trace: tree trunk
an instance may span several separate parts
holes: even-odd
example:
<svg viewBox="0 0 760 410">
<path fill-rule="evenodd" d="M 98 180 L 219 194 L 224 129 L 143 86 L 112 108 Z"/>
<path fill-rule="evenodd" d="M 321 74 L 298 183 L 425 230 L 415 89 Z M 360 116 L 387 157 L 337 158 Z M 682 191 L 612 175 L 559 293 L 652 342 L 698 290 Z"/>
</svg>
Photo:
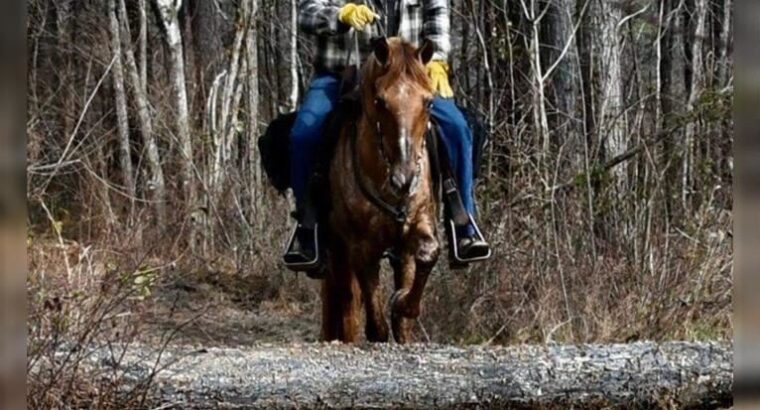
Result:
<svg viewBox="0 0 760 410">
<path fill-rule="evenodd" d="M 570 143 L 570 146 L 564 150 L 576 154 L 581 154 L 578 150 L 580 146 L 577 141 L 578 129 L 576 122 L 577 114 L 576 102 L 578 98 L 577 76 L 579 71 L 575 42 L 573 17 L 575 6 L 575 0 L 551 0 L 548 5 L 549 9 L 542 22 L 542 32 L 543 42 L 542 53 L 543 67 L 550 67 L 556 63 L 556 68 L 550 77 L 551 91 L 549 97 L 555 108 L 549 117 L 549 123 L 554 135 L 552 143 L 556 146 Z"/>
<path fill-rule="evenodd" d="M 731 71 L 732 73 L 732 67 L 731 63 L 732 59 L 730 56 L 732 47 L 733 35 L 732 37 L 733 29 L 732 25 L 733 17 L 733 0 L 725 0 L 725 3 L 723 7 L 723 19 L 721 23 L 721 28 L 719 49 L 718 70 L 718 75 L 719 87 L 723 87 L 728 85 Z"/>
<path fill-rule="evenodd" d="M 223 33 L 226 33 L 220 20 L 216 2 L 207 0 L 191 0 L 190 5 L 192 12 L 192 36 L 194 52 L 196 59 L 196 68 L 195 72 L 197 84 L 200 91 L 198 99 L 202 101 L 207 100 L 209 87 L 218 73 L 224 53 L 224 46 L 222 41 Z"/>
<path fill-rule="evenodd" d="M 678 0 L 662 0 L 660 9 L 659 40 L 657 45 L 658 49 L 658 91 L 657 96 L 659 103 L 658 126 L 660 130 L 668 129 L 673 121 L 674 103 L 673 74 L 674 35 L 673 22 L 674 3 Z M 673 165 L 675 152 L 671 138 L 666 138 L 663 143 L 663 153 L 665 168 L 665 176 L 664 187 L 666 211 L 668 219 L 673 220 L 674 205 L 674 189 L 678 184 L 678 167 Z"/>
<path fill-rule="evenodd" d="M 290 82 L 289 109 L 290 111 L 295 110 L 298 102 L 299 92 L 298 70 L 297 66 L 298 58 L 298 36 L 297 13 L 297 0 L 290 0 L 290 27 L 289 48 L 290 52 L 289 61 Z"/>
<path fill-rule="evenodd" d="M 732 405 L 733 359 L 731 346 L 722 344 L 672 342 L 660 344 L 649 343 L 568 346 L 460 347 L 419 345 L 397 346 L 380 344 L 370 347 L 338 345 L 299 345 L 283 347 L 264 346 L 247 349 L 193 349 L 167 348 L 159 361 L 156 354 L 131 348 L 120 362 L 109 358 L 114 353 L 104 349 L 92 352 L 89 367 L 118 362 L 129 379 L 151 373 L 151 369 L 172 363 L 155 375 L 157 401 L 185 408 L 201 409 L 212 408 L 413 408 L 417 409 L 448 408 L 720 408 Z"/>
<path fill-rule="evenodd" d="M 247 83 L 248 95 L 248 113 L 247 136 L 246 140 L 248 152 L 247 152 L 249 172 L 248 181 L 251 199 L 251 215 L 248 219 L 253 223 L 256 218 L 263 227 L 263 218 L 257 217 L 262 207 L 261 191 L 263 187 L 258 149 L 255 142 L 258 136 L 259 98 L 259 65 L 256 29 L 256 18 L 259 12 L 258 0 L 250 0 L 251 15 L 246 40 L 246 54 L 248 69 Z"/>
<path fill-rule="evenodd" d="M 135 191 L 134 176 L 131 157 L 131 149 L 129 129 L 127 100 L 125 91 L 121 44 L 119 24 L 116 13 L 117 6 L 115 0 L 110 0 L 108 5 L 109 23 L 111 35 L 111 48 L 115 58 L 114 65 L 112 70 L 115 104 L 117 119 L 117 128 L 119 140 L 120 154 L 120 163 L 123 181 L 126 192 L 130 197 L 130 203 L 134 205 Z"/>
<path fill-rule="evenodd" d="M 687 90 L 688 94 L 687 105 L 687 112 L 693 112 L 696 107 L 704 86 L 705 78 L 702 49 L 706 31 L 706 21 L 708 4 L 707 0 L 694 0 L 694 10 L 686 10 L 686 14 L 693 11 L 691 19 L 694 29 L 690 44 L 686 43 L 690 53 L 690 61 L 686 61 Z M 692 118 L 686 125 L 684 148 L 682 163 L 682 188 L 681 197 L 683 206 L 685 210 L 691 209 L 689 202 L 693 188 L 694 176 L 694 159 L 695 139 L 700 130 L 697 120 Z"/>
<path fill-rule="evenodd" d="M 125 1 L 119 0 L 119 7 L 118 12 L 122 30 L 121 36 L 126 62 L 127 71 L 132 83 L 132 90 L 134 94 L 141 131 L 144 141 L 150 173 L 150 180 L 147 188 L 154 203 L 157 223 L 160 229 L 165 226 L 166 216 L 166 196 L 165 181 L 158 147 L 154 133 L 152 119 L 145 85 L 142 84 L 133 49 L 129 41 L 130 37 L 129 23 Z"/>
<path fill-rule="evenodd" d="M 622 18 L 622 10 L 618 4 L 604 0 L 592 0 L 595 4 L 592 8 L 593 21 L 598 30 L 594 46 L 597 57 L 596 74 L 598 81 L 598 96 L 596 100 L 597 122 L 600 141 L 604 142 L 604 153 L 605 159 L 613 158 L 625 152 L 628 148 L 625 117 L 623 113 L 624 103 L 622 68 L 621 60 L 622 56 L 622 48 L 618 29 L 618 25 Z M 615 183 L 619 192 L 623 192 L 627 184 L 627 173 L 625 167 L 618 167 L 614 172 Z"/>
<path fill-rule="evenodd" d="M 162 18 L 166 41 L 169 48 L 171 59 L 171 66 L 170 70 L 177 113 L 175 118 L 176 122 L 176 131 L 179 137 L 181 158 L 181 174 L 180 183 L 183 191 L 187 216 L 191 215 L 196 206 L 194 169 L 192 140 L 189 122 L 189 115 L 186 86 L 183 46 L 178 14 L 182 5 L 182 0 L 156 0 Z M 190 228 L 189 241 L 192 248 L 195 241 L 194 229 Z"/>
<path fill-rule="evenodd" d="M 140 77 L 144 92 L 147 94 L 147 84 L 148 80 L 147 73 L 147 58 L 148 60 L 147 45 L 148 26 L 147 17 L 147 7 L 146 0 L 139 0 L 139 63 Z"/>
</svg>

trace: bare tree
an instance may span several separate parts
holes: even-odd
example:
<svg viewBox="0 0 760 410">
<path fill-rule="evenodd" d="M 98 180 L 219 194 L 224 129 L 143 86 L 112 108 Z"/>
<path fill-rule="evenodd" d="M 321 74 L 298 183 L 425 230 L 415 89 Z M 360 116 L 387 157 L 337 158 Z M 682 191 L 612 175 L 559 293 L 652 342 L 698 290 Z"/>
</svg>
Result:
<svg viewBox="0 0 760 410">
<path fill-rule="evenodd" d="M 157 223 L 159 227 L 165 226 L 166 216 L 166 192 L 164 175 L 157 143 L 153 128 L 152 116 L 146 91 L 147 87 L 142 84 L 132 45 L 129 40 L 131 37 L 125 0 L 119 0 L 118 14 L 120 21 L 122 45 L 126 59 L 126 68 L 132 84 L 132 88 L 141 130 L 147 154 L 147 160 L 150 173 L 150 180 L 147 188 L 152 195 L 156 213 Z"/>
<path fill-rule="evenodd" d="M 299 92 L 298 67 L 298 45 L 297 0 L 290 0 L 290 12 L 289 55 L 290 93 L 288 100 L 288 106 L 289 110 L 295 110 L 298 102 Z"/>
<path fill-rule="evenodd" d="M 547 67 L 555 66 L 554 71 L 547 73 L 551 87 L 550 98 L 554 107 L 549 118 L 555 145 L 569 144 L 572 154 L 578 154 L 577 149 L 581 146 L 578 140 L 579 129 L 576 117 L 578 110 L 577 103 L 579 94 L 578 87 L 579 83 L 578 78 L 580 71 L 575 43 L 577 30 L 574 22 L 575 0 L 552 0 L 547 3 L 548 10 L 543 20 L 542 28 L 544 40 L 542 50 L 542 64 Z M 581 13 L 585 12 L 586 8 L 584 3 Z M 590 0 L 581 0 L 586 4 Z"/>
<path fill-rule="evenodd" d="M 705 80 L 703 49 L 703 43 L 706 32 L 706 23 L 708 4 L 707 0 L 694 0 L 693 10 L 686 9 L 687 13 L 692 12 L 693 34 L 691 34 L 691 43 L 686 42 L 686 47 L 690 47 L 691 61 L 687 62 L 687 89 L 688 93 L 687 102 L 687 110 L 693 112 L 703 89 Z M 695 139 L 699 129 L 697 121 L 691 121 L 686 125 L 682 167 L 682 185 L 681 198 L 685 209 L 690 208 L 688 201 L 693 189 L 694 157 Z"/>
<path fill-rule="evenodd" d="M 262 201 L 261 197 L 262 183 L 261 167 L 259 165 L 259 155 L 257 147 L 254 142 L 258 134 L 259 108 L 259 78 L 260 74 L 257 41 L 256 23 L 259 12 L 258 0 L 249 0 L 251 11 L 246 38 L 246 55 L 248 70 L 247 82 L 248 98 L 247 103 L 248 113 L 247 136 L 247 149 L 249 186 L 252 212 L 262 211 Z M 259 218 L 259 222 L 263 223 L 263 218 Z"/>
<path fill-rule="evenodd" d="M 109 26 L 111 37 L 111 48 L 115 58 L 112 73 L 114 91 L 115 105 L 117 117 L 117 129 L 119 138 L 120 150 L 120 162 L 123 181 L 127 194 L 131 197 L 130 199 L 133 203 L 135 195 L 135 188 L 131 155 L 131 149 L 129 129 L 127 100 L 125 91 L 119 23 L 116 14 L 116 0 L 110 0 L 108 4 Z"/>
<path fill-rule="evenodd" d="M 180 182 L 184 195 L 185 204 L 188 214 L 192 212 L 196 205 L 196 201 L 192 139 L 189 121 L 189 115 L 185 77 L 185 71 L 183 45 L 178 14 L 182 6 L 182 0 L 156 0 L 161 17 L 165 33 L 165 37 L 171 56 L 171 76 L 177 113 L 175 118 L 176 122 L 176 130 L 180 144 L 181 162 L 181 175 Z M 189 241 L 192 245 L 195 240 L 194 231 L 191 227 Z"/>
<path fill-rule="evenodd" d="M 597 78 L 598 95 L 596 99 L 596 111 L 599 139 L 605 147 L 605 158 L 613 158 L 624 153 L 628 148 L 628 140 L 624 110 L 625 104 L 623 91 L 622 51 L 621 38 L 618 31 L 623 17 L 623 11 L 616 3 L 604 0 L 593 0 L 590 14 L 592 23 L 598 32 L 594 39 L 595 63 L 595 73 Z M 625 167 L 618 167 L 613 170 L 619 189 L 623 190 L 627 185 Z"/>
<path fill-rule="evenodd" d="M 147 75 L 148 69 L 148 59 L 147 42 L 148 32 L 147 9 L 146 0 L 139 0 L 139 56 L 139 66 L 141 82 L 145 92 L 147 95 L 147 88 L 148 79 Z"/>
</svg>

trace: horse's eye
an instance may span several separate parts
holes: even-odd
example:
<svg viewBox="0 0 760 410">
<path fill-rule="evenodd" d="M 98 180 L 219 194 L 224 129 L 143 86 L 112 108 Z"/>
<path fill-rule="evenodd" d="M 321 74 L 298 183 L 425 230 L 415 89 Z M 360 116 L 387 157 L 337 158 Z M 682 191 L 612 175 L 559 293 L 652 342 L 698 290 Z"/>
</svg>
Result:
<svg viewBox="0 0 760 410">
<path fill-rule="evenodd" d="M 375 103 L 376 107 L 381 108 L 387 108 L 387 104 L 385 100 L 379 97 L 375 99 Z"/>
</svg>

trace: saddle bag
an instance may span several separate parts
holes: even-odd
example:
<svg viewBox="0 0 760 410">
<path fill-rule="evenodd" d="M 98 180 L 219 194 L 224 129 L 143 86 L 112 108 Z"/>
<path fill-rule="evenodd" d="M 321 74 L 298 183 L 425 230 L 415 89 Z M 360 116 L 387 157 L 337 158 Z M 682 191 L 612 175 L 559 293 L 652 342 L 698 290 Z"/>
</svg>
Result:
<svg viewBox="0 0 760 410">
<path fill-rule="evenodd" d="M 258 146 L 260 154 L 262 166 L 272 186 L 282 194 L 289 188 L 290 182 L 290 155 L 289 151 L 290 143 L 290 133 L 296 119 L 296 112 L 280 115 L 269 124 L 264 134 L 258 138 Z"/>
</svg>

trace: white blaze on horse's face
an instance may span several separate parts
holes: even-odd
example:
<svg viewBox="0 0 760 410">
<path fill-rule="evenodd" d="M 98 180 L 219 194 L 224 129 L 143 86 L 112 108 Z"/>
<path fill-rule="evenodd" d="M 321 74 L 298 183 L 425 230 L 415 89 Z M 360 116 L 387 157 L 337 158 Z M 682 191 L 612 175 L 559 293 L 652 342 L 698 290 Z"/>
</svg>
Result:
<svg viewBox="0 0 760 410">
<path fill-rule="evenodd" d="M 380 96 L 382 111 L 385 115 L 381 132 L 385 135 L 384 141 L 390 154 L 390 182 L 393 189 L 399 194 L 409 194 L 419 171 L 419 163 L 427 121 L 426 93 L 405 81 L 401 81 L 390 86 L 384 94 Z"/>
<path fill-rule="evenodd" d="M 400 108 L 396 113 L 396 118 L 399 119 L 399 150 L 401 162 L 405 163 L 409 161 L 410 137 L 410 127 L 409 120 L 403 114 Z M 399 86 L 398 95 L 400 101 L 408 101 L 409 96 L 408 94 L 409 88 L 407 84 L 403 83 Z"/>
</svg>

